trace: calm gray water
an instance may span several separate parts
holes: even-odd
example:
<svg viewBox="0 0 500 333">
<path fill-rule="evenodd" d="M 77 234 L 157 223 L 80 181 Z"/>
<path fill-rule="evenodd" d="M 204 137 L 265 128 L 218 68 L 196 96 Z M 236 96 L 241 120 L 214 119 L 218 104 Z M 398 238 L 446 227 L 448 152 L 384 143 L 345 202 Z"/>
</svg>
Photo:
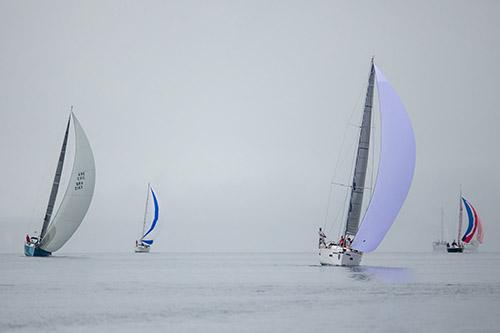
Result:
<svg viewBox="0 0 500 333">
<path fill-rule="evenodd" d="M 338 267 L 320 267 L 315 253 L 283 254 L 181 254 L 163 253 L 131 254 L 79 254 L 46 258 L 27 258 L 21 255 L 0 255 L 0 332 L 86 332 L 133 331 L 142 330 L 152 332 L 292 332 L 336 331 L 347 329 L 351 332 L 377 331 L 438 332 L 500 332 L 500 253 L 457 254 L 374 253 L 364 257 L 363 266 L 353 269 Z"/>
</svg>

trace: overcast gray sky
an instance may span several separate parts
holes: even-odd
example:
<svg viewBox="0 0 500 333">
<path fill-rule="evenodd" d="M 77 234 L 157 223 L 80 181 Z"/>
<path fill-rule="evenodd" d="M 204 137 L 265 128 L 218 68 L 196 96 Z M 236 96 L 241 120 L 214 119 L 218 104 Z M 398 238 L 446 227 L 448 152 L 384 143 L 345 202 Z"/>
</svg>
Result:
<svg viewBox="0 0 500 333">
<path fill-rule="evenodd" d="M 0 252 L 21 252 L 24 234 L 41 226 L 70 106 L 73 105 L 94 149 L 97 177 L 95 195 L 85 221 L 60 253 L 80 251 L 130 251 L 142 222 L 146 184 L 152 182 L 161 203 L 160 229 L 156 251 L 307 251 L 317 247 L 316 228 L 323 224 L 330 182 L 341 147 L 341 141 L 354 108 L 359 106 L 366 84 L 370 59 L 372 55 L 404 102 L 414 125 L 417 145 L 417 164 L 413 185 L 401 213 L 379 249 L 383 251 L 430 251 L 433 239 L 438 236 L 440 207 L 444 206 L 447 229 L 450 237 L 456 233 L 459 184 L 482 218 L 486 234 L 482 251 L 498 251 L 500 234 L 498 206 L 500 179 L 498 89 L 500 49 L 500 2 L 493 1 L 57 1 L 0 1 L 0 137 L 2 185 L 0 189 Z"/>
</svg>

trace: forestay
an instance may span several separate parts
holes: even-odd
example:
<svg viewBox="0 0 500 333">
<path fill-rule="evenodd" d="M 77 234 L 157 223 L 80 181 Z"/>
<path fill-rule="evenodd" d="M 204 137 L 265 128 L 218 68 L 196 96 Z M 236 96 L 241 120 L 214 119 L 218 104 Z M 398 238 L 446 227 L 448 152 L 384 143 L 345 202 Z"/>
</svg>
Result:
<svg viewBox="0 0 500 333">
<path fill-rule="evenodd" d="M 75 154 L 73 167 L 67 189 L 56 214 L 47 229 L 47 231 L 41 242 L 40 248 L 49 252 L 54 252 L 61 248 L 74 233 L 81 223 L 87 212 L 90 205 L 94 190 L 95 184 L 95 163 L 91 147 L 86 135 L 77 118 L 72 114 L 75 136 Z"/>
<path fill-rule="evenodd" d="M 377 87 L 379 99 L 381 136 L 378 173 L 373 195 L 357 234 L 352 245 L 353 248 L 364 252 L 369 252 L 376 249 L 395 220 L 407 196 L 413 178 L 416 154 L 415 139 L 410 120 L 401 101 L 376 65 L 375 67 Z"/>
</svg>

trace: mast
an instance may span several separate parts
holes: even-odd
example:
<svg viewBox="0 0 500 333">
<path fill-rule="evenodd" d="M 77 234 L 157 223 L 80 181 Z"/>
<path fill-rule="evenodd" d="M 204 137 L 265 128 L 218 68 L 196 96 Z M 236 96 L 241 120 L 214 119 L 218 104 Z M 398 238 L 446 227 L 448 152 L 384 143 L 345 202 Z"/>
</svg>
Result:
<svg viewBox="0 0 500 333">
<path fill-rule="evenodd" d="M 442 243 L 444 240 L 444 210 L 442 206 L 441 209 L 441 231 L 440 229 L 441 233 L 440 242 Z"/>
<path fill-rule="evenodd" d="M 463 213 L 462 194 L 462 188 L 460 184 L 460 188 L 459 207 L 459 222 L 458 231 L 457 242 L 460 246 L 461 242 L 460 236 L 462 233 L 463 217 Z"/>
<path fill-rule="evenodd" d="M 45 216 L 44 219 L 42 229 L 40 235 L 40 240 L 42 240 L 45 235 L 48 226 L 50 222 L 51 216 L 53 212 L 54 206 L 56 199 L 62 173 L 66 151 L 67 142 L 73 106 L 71 106 L 71 113 L 69 117 L 62 146 L 54 179 Z"/>
<path fill-rule="evenodd" d="M 144 219 L 143 224 L 143 228 L 141 236 L 141 242 L 143 238 L 146 231 L 146 225 L 147 213 L 149 200 L 150 184 L 149 182 L 148 184 L 147 191 L 147 195 L 145 207 Z"/>
<path fill-rule="evenodd" d="M 375 70 L 373 60 L 372 58 L 364 109 L 362 123 L 360 129 L 360 133 L 357 151 L 357 153 L 350 198 L 348 215 L 346 224 L 345 235 L 355 236 L 358 230 L 361 214 L 365 182 L 369 153 L 370 137 L 373 99 Z"/>
</svg>

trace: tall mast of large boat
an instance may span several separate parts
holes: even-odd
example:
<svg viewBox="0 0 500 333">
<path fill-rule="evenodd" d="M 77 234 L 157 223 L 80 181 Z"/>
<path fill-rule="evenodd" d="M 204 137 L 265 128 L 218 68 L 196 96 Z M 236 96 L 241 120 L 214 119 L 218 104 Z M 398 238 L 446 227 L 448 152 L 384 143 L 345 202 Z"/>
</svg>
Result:
<svg viewBox="0 0 500 333">
<path fill-rule="evenodd" d="M 147 192 L 147 196 L 146 200 L 145 209 L 143 225 L 143 230 L 141 236 L 141 241 L 146 231 L 146 223 L 148 207 L 149 200 L 150 184 L 151 183 L 148 183 Z"/>
<path fill-rule="evenodd" d="M 441 231 L 440 229 L 441 233 L 440 242 L 443 242 L 444 240 L 444 210 L 442 206 L 441 209 Z"/>
<path fill-rule="evenodd" d="M 346 235 L 355 236 L 358 230 L 360 221 L 366 175 L 368 160 L 370 140 L 371 126 L 372 110 L 374 90 L 374 86 L 375 70 L 373 60 L 372 58 L 364 109 L 362 123 L 360 129 L 360 133 L 358 145 L 352 185 L 346 227 L 344 234 Z"/>
<path fill-rule="evenodd" d="M 457 243 L 460 244 L 461 242 L 460 237 L 462 233 L 463 216 L 463 212 L 462 195 L 462 188 L 460 185 L 459 207 L 459 223 L 458 230 Z"/>
<path fill-rule="evenodd" d="M 40 235 L 40 241 L 44 237 L 52 215 L 57 195 L 61 177 L 65 158 L 67 142 L 72 111 L 74 106 L 71 106 L 71 112 L 68 121 L 65 133 L 56 170 L 55 176 L 53 182 L 48 204 L 42 228 Z"/>
</svg>

